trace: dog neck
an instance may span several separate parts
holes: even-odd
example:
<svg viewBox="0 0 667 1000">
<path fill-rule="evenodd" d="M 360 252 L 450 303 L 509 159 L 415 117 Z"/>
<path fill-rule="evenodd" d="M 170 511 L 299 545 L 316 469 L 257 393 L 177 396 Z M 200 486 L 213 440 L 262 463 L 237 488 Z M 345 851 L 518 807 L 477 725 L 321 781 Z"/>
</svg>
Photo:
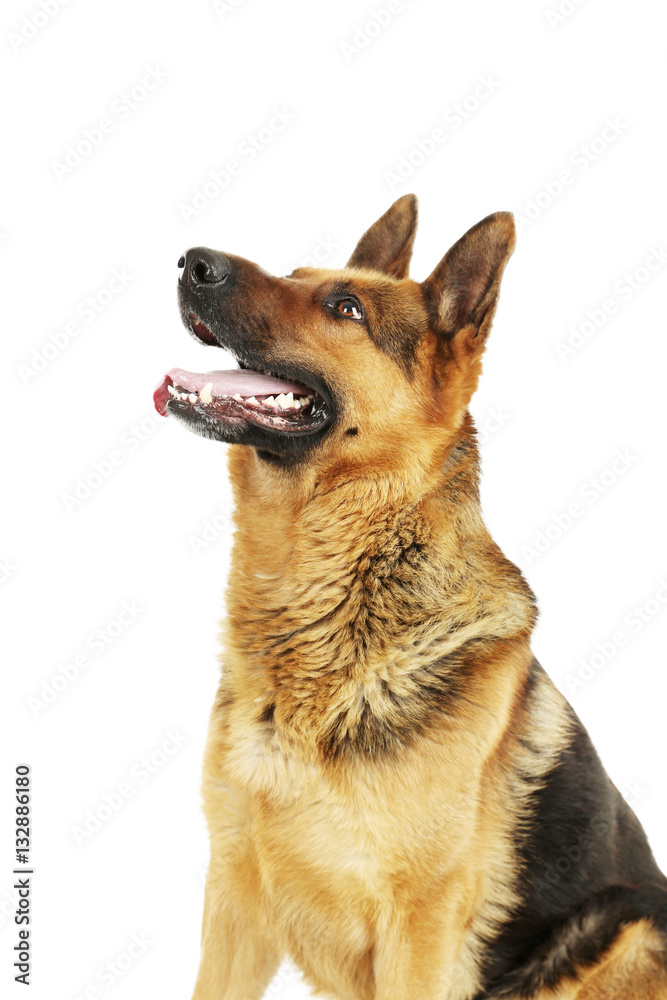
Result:
<svg viewBox="0 0 667 1000">
<path fill-rule="evenodd" d="M 530 634 L 536 616 L 534 598 L 518 569 L 504 557 L 489 535 L 481 515 L 478 486 L 479 464 L 472 421 L 467 417 L 462 434 L 431 484 L 423 482 L 421 493 L 412 480 L 372 476 L 317 484 L 306 498 L 296 499 L 266 488 L 266 477 L 254 473 L 251 454 L 237 454 L 230 466 L 237 491 L 236 532 L 228 591 L 227 666 L 246 685 L 251 674 L 253 697 L 284 708 L 293 725 L 311 731 L 314 714 L 329 717 L 359 703 L 360 693 L 377 687 L 396 692 L 408 682 L 417 665 L 421 671 L 437 663 L 439 675 L 460 669 L 471 651 Z"/>
</svg>

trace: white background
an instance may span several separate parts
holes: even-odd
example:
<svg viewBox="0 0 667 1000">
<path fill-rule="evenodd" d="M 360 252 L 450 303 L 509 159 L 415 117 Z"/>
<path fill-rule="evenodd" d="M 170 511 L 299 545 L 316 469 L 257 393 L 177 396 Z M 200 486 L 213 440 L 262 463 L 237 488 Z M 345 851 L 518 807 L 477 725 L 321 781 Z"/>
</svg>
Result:
<svg viewBox="0 0 667 1000">
<path fill-rule="evenodd" d="M 364 28 L 387 3 L 236 0 L 236 4 L 72 0 L 47 19 L 36 2 L 10 0 L 2 11 L 3 170 L 0 255 L 3 279 L 3 467 L 0 606 L 4 624 L 2 808 L 7 816 L 0 853 L 0 977 L 13 979 L 12 787 L 15 764 L 31 762 L 34 794 L 33 997 L 39 1000 L 88 997 L 189 998 L 197 966 L 207 840 L 199 803 L 200 768 L 208 714 L 217 683 L 217 631 L 230 542 L 224 446 L 199 439 L 152 411 L 151 391 L 167 369 L 226 367 L 219 355 L 187 338 L 176 308 L 177 259 L 188 246 L 203 244 L 247 256 L 277 274 L 287 273 L 324 243 L 336 244 L 325 263 L 341 267 L 362 231 L 401 193 L 416 191 L 422 215 L 412 273 L 421 280 L 465 229 L 493 210 L 511 209 L 520 221 L 517 251 L 508 268 L 474 413 L 483 432 L 483 511 L 497 542 L 525 572 L 542 606 L 534 651 L 587 724 L 607 768 L 641 817 L 662 867 L 667 866 L 664 645 L 666 636 L 665 433 L 665 250 L 664 37 L 650 0 L 564 3 L 559 21 L 554 3 L 404 1 L 383 27 Z M 242 170 L 186 223 L 182 206 L 232 158 Z M 83 843 L 76 829 L 124 784 L 131 794 Z M 564 359 L 556 349 L 608 299 L 615 309 Z M 294 117 L 250 162 L 243 143 L 269 126 L 276 108 Z M 58 165 L 106 117 L 113 127 L 81 162 L 64 171 Z M 308 995 L 289 971 L 269 991 L 285 1000 Z M 447 136 L 419 164 L 419 147 L 437 127 Z M 89 665 L 65 682 L 62 668 L 86 653 Z M 99 654 L 90 646 L 99 628 L 114 639 Z M 79 503 L 69 501 L 81 479 L 96 484 Z M 114 626 L 124 603 L 136 608 L 126 628 Z M 118 463 L 104 480 L 94 475 L 113 452 Z M 410 176 L 395 183 L 400 156 L 413 163 Z M 127 276 L 115 295 L 105 292 L 115 270 Z M 132 961 L 126 958 L 134 934 L 145 943 Z M 152 68 L 154 90 L 133 93 Z M 89 323 L 84 302 L 91 295 L 99 311 Z M 572 502 L 580 505 L 570 525 L 563 515 Z M 192 540 L 217 535 L 196 554 Z"/>
</svg>

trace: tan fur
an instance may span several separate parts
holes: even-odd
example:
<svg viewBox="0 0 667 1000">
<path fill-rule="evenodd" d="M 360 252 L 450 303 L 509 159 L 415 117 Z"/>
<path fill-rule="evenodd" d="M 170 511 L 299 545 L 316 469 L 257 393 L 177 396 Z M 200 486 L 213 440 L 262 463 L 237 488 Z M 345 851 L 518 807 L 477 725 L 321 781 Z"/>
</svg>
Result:
<svg viewBox="0 0 667 1000">
<path fill-rule="evenodd" d="M 491 931 L 493 919 L 514 903 L 510 887 L 515 875 L 511 838 L 516 818 L 506 805 L 513 792 L 502 771 L 508 757 L 517 762 L 525 753 L 507 732 L 530 655 L 526 645 L 501 644 L 497 659 L 489 658 L 476 676 L 467 713 L 399 762 L 384 762 L 372 772 L 359 764 L 337 774 L 296 747 L 286 749 L 279 738 L 257 722 L 252 689 L 244 706 L 214 710 L 205 768 L 205 796 L 208 821 L 218 840 L 212 847 L 212 868 L 218 851 L 226 868 L 226 894 L 231 897 L 229 858 L 257 907 L 257 871 L 268 894 L 267 907 L 279 905 L 280 921 L 271 928 L 270 944 L 280 941 L 279 954 L 289 953 L 320 988 L 343 998 L 442 996 L 462 1000 L 478 989 L 477 962 L 480 935 Z M 522 733 L 543 743 L 545 771 L 568 733 L 552 732 L 546 741 L 540 719 L 524 719 Z M 545 692 L 544 711 L 559 712 L 561 697 L 552 689 Z M 243 787 L 251 790 L 247 797 L 233 790 Z M 223 700 L 230 696 L 225 680 Z"/>
<path fill-rule="evenodd" d="M 231 445 L 229 463 L 236 504 L 233 561 L 228 584 L 222 679 L 211 718 L 204 768 L 204 802 L 211 838 L 200 969 L 194 1000 L 259 1000 L 284 955 L 290 954 L 317 989 L 343 1000 L 470 1000 L 480 988 L 480 956 L 495 927 L 516 905 L 516 835 L 527 814 L 527 788 L 511 777 L 523 769 L 537 787 L 570 739 L 564 699 L 543 676 L 528 708 L 523 698 L 532 656 L 528 645 L 535 618 L 533 598 L 518 570 L 505 559 L 484 528 L 477 491 L 477 455 L 468 404 L 476 387 L 502 266 L 514 246 L 511 228 L 503 216 L 494 231 L 501 246 L 499 272 L 489 287 L 490 270 L 479 278 L 477 319 L 445 339 L 430 324 L 421 287 L 404 276 L 413 233 L 405 222 L 392 277 L 359 265 L 336 272 L 302 269 L 282 281 L 281 328 L 271 361 L 283 355 L 336 381 L 346 416 L 307 462 L 289 470 L 262 461 L 253 448 Z M 534 1000 L 653 1000 L 666 996 L 664 973 L 654 973 L 652 927 L 644 923 L 626 928 L 601 963 Z M 437 716 L 415 716 L 415 739 L 374 756 L 332 751 L 332 736 L 355 738 L 363 730 L 365 710 L 389 722 L 416 696 L 422 664 L 460 655 L 470 667 L 464 695 Z M 382 295 L 385 308 L 400 310 L 422 333 L 409 376 L 357 326 L 336 337 L 318 311 L 316 290 L 334 278 Z M 453 325 L 466 307 L 445 293 L 436 322 Z M 386 245 L 380 229 L 359 244 L 357 263 Z M 429 282 L 452 282 L 458 259 L 450 256 Z"/>
</svg>

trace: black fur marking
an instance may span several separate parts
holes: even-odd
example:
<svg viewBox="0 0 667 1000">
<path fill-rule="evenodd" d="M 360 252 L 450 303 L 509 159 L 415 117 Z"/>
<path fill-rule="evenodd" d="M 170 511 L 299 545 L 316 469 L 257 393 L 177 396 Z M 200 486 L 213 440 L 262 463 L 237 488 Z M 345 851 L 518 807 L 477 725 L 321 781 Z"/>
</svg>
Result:
<svg viewBox="0 0 667 1000">
<path fill-rule="evenodd" d="M 651 882 L 638 889 L 616 885 L 606 889 L 572 910 L 561 919 L 542 931 L 541 939 L 531 950 L 520 956 L 517 965 L 502 975 L 486 980 L 484 989 L 477 994 L 474 1000 L 515 1000 L 519 997 L 528 999 L 544 988 L 553 989 L 566 978 L 576 979 L 578 970 L 595 965 L 613 944 L 623 927 L 643 919 L 651 921 L 665 933 L 665 948 L 661 958 L 667 970 L 667 893 L 663 885 Z M 494 959 L 496 946 L 491 945 Z"/>
<path fill-rule="evenodd" d="M 665 933 L 667 955 L 667 880 L 658 869 L 641 825 L 608 777 L 580 720 L 571 709 L 574 737 L 544 785 L 532 791 L 533 812 L 528 819 L 519 852 L 523 867 L 519 889 L 524 902 L 489 944 L 483 971 L 485 987 L 478 997 L 530 997 L 541 988 L 554 986 L 563 976 L 574 976 L 576 968 L 593 964 L 609 948 L 624 924 L 649 916 Z M 532 671 L 533 684 L 541 668 L 534 660 Z"/>
<path fill-rule="evenodd" d="M 391 724 L 386 718 L 375 716 L 369 704 L 365 701 L 360 717 L 350 729 L 346 714 L 341 714 L 330 729 L 323 747 L 326 754 L 333 757 L 347 757 L 351 755 L 360 755 L 366 758 L 382 756 L 395 752 L 405 745 L 400 735 L 399 728 Z"/>
<path fill-rule="evenodd" d="M 417 347 L 424 333 L 424 328 L 401 322 L 395 315 L 395 311 L 391 308 L 383 308 L 382 298 L 377 294 L 375 303 L 378 316 L 373 316 L 369 325 L 369 335 L 374 344 L 394 361 L 398 365 L 409 380 L 413 377 L 417 364 Z"/>
<path fill-rule="evenodd" d="M 365 698 L 361 714 L 353 721 L 346 712 L 340 714 L 330 728 L 322 748 L 326 755 L 331 758 L 357 756 L 368 759 L 393 753 L 410 746 L 434 725 L 443 727 L 457 700 L 465 698 L 470 678 L 479 659 L 488 657 L 495 640 L 473 639 L 453 653 L 417 667 L 411 674 L 413 689 L 408 697 L 398 697 L 385 680 L 381 686 L 384 702 L 381 715 L 376 715 Z"/>
<path fill-rule="evenodd" d="M 352 436 L 356 436 L 358 433 L 358 428 L 356 427 L 352 427 L 347 429 L 345 433 L 348 435 Z"/>
<path fill-rule="evenodd" d="M 274 719 L 275 709 L 275 703 L 268 703 L 264 708 L 261 713 L 259 717 L 259 722 L 264 722 L 273 723 Z"/>
</svg>

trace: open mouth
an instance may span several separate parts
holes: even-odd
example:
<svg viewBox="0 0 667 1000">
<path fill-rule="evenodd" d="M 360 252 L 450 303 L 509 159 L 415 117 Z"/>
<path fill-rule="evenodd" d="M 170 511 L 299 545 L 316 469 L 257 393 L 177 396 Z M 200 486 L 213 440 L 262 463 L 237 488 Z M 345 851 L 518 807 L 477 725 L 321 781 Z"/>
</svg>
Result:
<svg viewBox="0 0 667 1000">
<path fill-rule="evenodd" d="M 331 411 L 323 396 L 305 383 L 268 370 L 255 370 L 241 365 L 238 369 L 195 373 L 178 368 L 170 369 L 154 392 L 154 402 L 158 413 L 166 417 L 170 411 L 191 421 L 199 417 L 230 426 L 248 424 L 281 434 L 311 434 L 320 429 L 329 421 Z M 214 337 L 197 317 L 191 316 L 192 325 L 201 339 Z"/>
</svg>

